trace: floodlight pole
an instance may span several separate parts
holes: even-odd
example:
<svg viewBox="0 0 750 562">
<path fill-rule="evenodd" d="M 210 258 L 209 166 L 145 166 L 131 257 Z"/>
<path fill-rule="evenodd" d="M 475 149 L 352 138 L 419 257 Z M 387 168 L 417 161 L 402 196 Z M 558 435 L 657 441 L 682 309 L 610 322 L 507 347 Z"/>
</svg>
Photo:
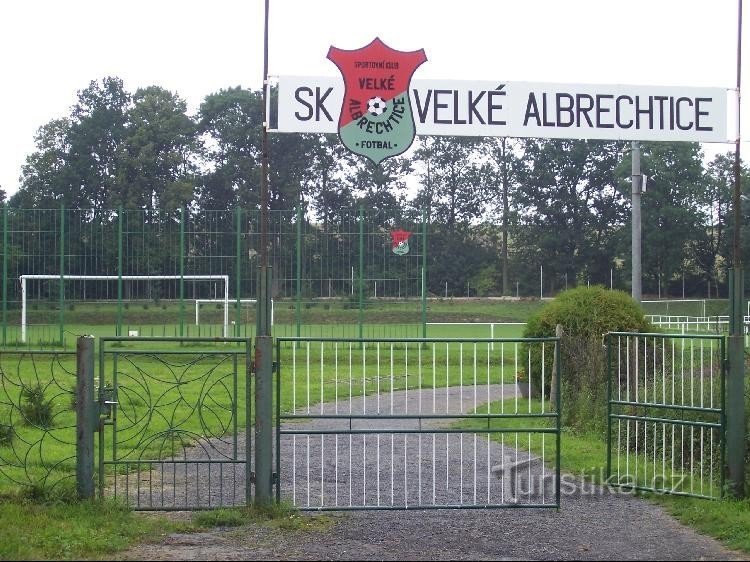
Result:
<svg viewBox="0 0 750 562">
<path fill-rule="evenodd" d="M 640 143 L 637 141 L 632 141 L 631 148 L 631 178 L 632 186 L 631 199 L 632 229 L 631 262 L 632 260 L 631 276 L 631 295 L 634 300 L 640 303 L 642 300 L 642 261 L 641 250 L 642 246 L 641 237 L 642 230 L 641 223 L 641 201 L 642 187 L 641 156 Z"/>
<path fill-rule="evenodd" d="M 263 107 L 261 178 L 260 193 L 260 258 L 258 300 L 257 305 L 257 326 L 254 362 L 256 379 L 255 386 L 255 504 L 269 504 L 273 498 L 273 435 L 272 431 L 273 417 L 272 407 L 273 351 L 270 324 L 270 305 L 271 271 L 268 264 L 269 195 L 268 178 L 269 163 L 267 98 L 268 94 L 268 46 L 269 0 L 264 0 L 263 73 L 262 101 Z"/>
<path fill-rule="evenodd" d="M 741 201 L 740 119 L 741 51 L 742 23 L 742 0 L 738 0 L 737 63 L 736 81 L 737 99 L 737 130 L 735 150 L 733 195 L 732 199 L 734 228 L 732 253 L 733 257 L 730 279 L 730 330 L 728 346 L 729 364 L 726 399 L 726 424 L 727 474 L 732 494 L 738 498 L 744 497 L 745 488 L 745 428 L 744 379 L 744 343 L 743 339 L 744 317 L 743 303 L 744 297 L 744 279 L 742 263 L 741 234 L 742 224 Z"/>
</svg>

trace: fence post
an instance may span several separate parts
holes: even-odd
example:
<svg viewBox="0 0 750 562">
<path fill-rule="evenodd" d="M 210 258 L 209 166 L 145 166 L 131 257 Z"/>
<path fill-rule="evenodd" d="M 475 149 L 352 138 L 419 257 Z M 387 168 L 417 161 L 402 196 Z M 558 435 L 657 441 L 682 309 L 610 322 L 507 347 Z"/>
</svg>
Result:
<svg viewBox="0 0 750 562">
<path fill-rule="evenodd" d="M 359 328 L 358 332 L 359 340 L 363 339 L 364 306 L 364 209 L 363 205 L 360 205 L 359 210 L 359 284 L 359 305 L 358 324 Z"/>
<path fill-rule="evenodd" d="M 117 300 L 117 315 L 116 336 L 122 336 L 123 306 L 123 281 L 122 277 L 123 273 L 123 219 L 124 211 L 121 205 L 118 210 L 118 263 Z"/>
<path fill-rule="evenodd" d="M 2 292 L 2 341 L 3 345 L 7 345 L 7 297 L 8 243 L 8 204 L 6 200 L 3 206 L 3 269 Z"/>
<path fill-rule="evenodd" d="M 185 249 L 184 245 L 185 241 L 185 207 L 183 206 L 180 210 L 180 228 L 179 232 L 180 240 L 180 246 L 179 267 L 180 271 L 179 288 L 179 332 L 180 338 L 184 336 L 185 305 L 184 300 L 184 265 Z"/>
<path fill-rule="evenodd" d="M 421 309 L 422 331 L 422 338 L 427 338 L 427 263 L 427 225 L 428 217 L 427 210 L 423 210 L 422 223 L 423 230 L 422 235 L 422 263 L 421 296 Z"/>
<path fill-rule="evenodd" d="M 64 204 L 60 204 L 60 245 L 59 266 L 60 270 L 59 289 L 59 326 L 60 346 L 64 347 L 64 271 L 65 257 L 64 253 L 65 243 L 65 209 Z"/>
<path fill-rule="evenodd" d="M 242 314 L 241 305 L 241 277 L 242 267 L 241 244 L 242 216 L 242 209 L 238 206 L 235 213 L 236 215 L 236 263 L 235 267 L 236 271 L 235 276 L 236 274 L 236 312 L 235 337 L 241 337 Z"/>
<path fill-rule="evenodd" d="M 302 221 L 303 217 L 301 200 L 299 203 L 298 201 L 297 216 L 296 249 L 296 291 L 295 314 L 296 334 L 297 338 L 301 336 L 301 293 L 302 295 L 301 282 L 302 244 Z"/>
<path fill-rule="evenodd" d="M 94 401 L 94 336 L 79 336 L 77 340 L 76 353 L 77 369 L 76 402 L 76 485 L 78 498 L 89 499 L 94 497 L 95 490 L 94 481 L 94 432 L 96 428 L 96 405 Z"/>
<path fill-rule="evenodd" d="M 557 324 L 555 330 L 555 336 L 558 340 L 555 347 L 555 352 L 553 356 L 552 378 L 550 385 L 550 399 L 553 409 L 557 410 L 557 405 L 559 402 L 559 371 L 561 366 L 559 356 L 559 348 L 561 345 L 561 339 L 563 335 L 563 329 L 561 324 Z"/>
</svg>

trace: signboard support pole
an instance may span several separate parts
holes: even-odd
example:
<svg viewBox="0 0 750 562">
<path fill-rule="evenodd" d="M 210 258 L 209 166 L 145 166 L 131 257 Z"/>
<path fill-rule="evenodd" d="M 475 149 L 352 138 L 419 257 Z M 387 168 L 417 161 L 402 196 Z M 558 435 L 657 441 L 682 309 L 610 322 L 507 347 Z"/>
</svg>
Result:
<svg viewBox="0 0 750 562">
<path fill-rule="evenodd" d="M 631 159 L 632 161 L 631 171 L 632 189 L 631 209 L 632 217 L 632 243 L 631 250 L 632 268 L 631 295 L 634 300 L 640 303 L 642 299 L 642 287 L 641 250 L 642 246 L 641 241 L 641 199 L 642 189 L 641 156 L 640 143 L 637 141 L 632 141 Z"/>
<path fill-rule="evenodd" d="M 727 474 L 732 496 L 742 498 L 745 494 L 745 448 L 746 416 L 744 399 L 745 395 L 745 360 L 743 330 L 744 326 L 743 310 L 744 284 L 741 244 L 741 227 L 742 223 L 741 202 L 740 119 L 741 51 L 742 11 L 742 0 L 738 0 L 737 78 L 737 120 L 738 126 L 735 149 L 733 199 L 733 265 L 730 275 L 730 332 L 728 340 L 728 353 L 729 367 L 726 398 L 726 416 Z"/>
</svg>

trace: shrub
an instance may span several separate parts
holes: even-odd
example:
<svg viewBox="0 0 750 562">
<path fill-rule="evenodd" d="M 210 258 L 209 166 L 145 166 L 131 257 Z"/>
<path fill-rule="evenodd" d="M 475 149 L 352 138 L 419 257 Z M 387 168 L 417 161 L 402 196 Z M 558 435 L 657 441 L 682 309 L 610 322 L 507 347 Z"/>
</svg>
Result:
<svg viewBox="0 0 750 562">
<path fill-rule="evenodd" d="M 53 412 L 53 403 L 51 399 L 46 399 L 45 394 L 45 389 L 39 384 L 34 387 L 24 387 L 21 394 L 22 401 L 25 402 L 21 406 L 21 411 L 26 421 L 30 424 L 47 429 L 52 426 Z"/>
<path fill-rule="evenodd" d="M 12 445 L 14 439 L 16 434 L 13 426 L 9 424 L 0 424 L 0 446 L 8 446 Z"/>
<path fill-rule="evenodd" d="M 596 286 L 592 287 L 580 287 L 563 292 L 555 299 L 548 303 L 528 320 L 523 337 L 550 337 L 555 335 L 555 326 L 561 324 L 563 331 L 560 346 L 560 369 L 563 424 L 577 429 L 603 431 L 606 426 L 607 384 L 606 359 L 603 344 L 603 335 L 613 331 L 652 332 L 639 305 L 626 293 Z M 536 389 L 541 389 L 541 348 L 534 345 L 531 349 L 531 370 L 532 386 Z M 545 357 L 545 371 L 552 372 L 553 353 L 548 353 Z M 550 387 L 548 379 L 545 383 L 545 396 L 549 396 Z"/>
</svg>

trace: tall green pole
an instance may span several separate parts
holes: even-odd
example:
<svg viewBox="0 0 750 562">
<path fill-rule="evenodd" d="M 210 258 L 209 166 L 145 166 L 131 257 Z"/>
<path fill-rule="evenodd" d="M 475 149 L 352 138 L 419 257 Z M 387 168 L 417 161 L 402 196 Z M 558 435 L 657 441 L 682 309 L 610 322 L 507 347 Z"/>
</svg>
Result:
<svg viewBox="0 0 750 562">
<path fill-rule="evenodd" d="M 235 333 L 235 337 L 240 337 L 241 333 L 241 322 L 242 318 L 241 311 L 241 273 L 242 269 L 241 256 L 241 229 L 242 211 L 240 207 L 237 207 L 235 212 L 236 222 L 236 263 L 235 267 L 236 271 L 236 286 L 235 290 L 236 294 L 236 310 Z"/>
<path fill-rule="evenodd" d="M 359 339 L 363 339 L 364 307 L 364 207 L 360 204 L 359 211 L 359 281 L 358 285 L 359 293 L 359 312 L 358 317 L 359 331 L 358 329 Z"/>
<path fill-rule="evenodd" d="M 2 292 L 2 337 L 3 345 L 6 345 L 7 341 L 7 291 L 8 257 L 8 205 L 6 200 L 3 207 L 3 269 Z"/>
<path fill-rule="evenodd" d="M 426 297 L 427 261 L 427 225 L 429 217 L 427 210 L 423 210 L 422 223 L 422 267 L 421 290 L 421 308 L 422 330 L 422 338 L 427 338 L 427 301 Z"/>
<path fill-rule="evenodd" d="M 64 204 L 61 204 L 60 209 L 60 257 L 59 255 L 60 267 L 59 294 L 59 327 L 60 345 L 64 346 L 64 267 L 65 263 L 64 259 L 65 237 L 65 212 Z"/>
<path fill-rule="evenodd" d="M 184 318 L 185 314 L 184 297 L 184 269 L 185 239 L 185 209 L 183 206 L 180 210 L 180 247 L 179 266 L 180 270 L 179 293 L 180 310 L 179 327 L 180 338 L 184 336 Z"/>
<path fill-rule="evenodd" d="M 302 221 L 303 217 L 302 206 L 302 201 L 298 202 L 297 215 L 297 229 L 296 252 L 296 304 L 295 309 L 296 331 L 296 336 L 301 338 L 301 300 L 302 296 L 301 283 L 302 247 Z"/>
<path fill-rule="evenodd" d="M 118 210 L 118 264 L 117 269 L 118 273 L 117 290 L 117 315 L 116 334 L 118 337 L 122 336 L 123 306 L 123 281 L 122 277 L 123 273 L 123 229 L 124 211 L 121 206 Z"/>
<path fill-rule="evenodd" d="M 733 198 L 733 265 L 730 277 L 730 334 L 728 340 L 728 353 L 729 367 L 727 391 L 726 416 L 727 471 L 733 495 L 739 499 L 745 496 L 745 435 L 746 429 L 744 397 L 745 393 L 743 322 L 744 281 L 741 246 L 741 234 L 742 224 L 741 201 L 740 118 L 741 50 L 742 24 L 742 0 L 738 0 L 737 69 L 737 119 L 738 127 L 735 150 Z"/>
<path fill-rule="evenodd" d="M 260 282 L 258 298 L 258 330 L 255 341 L 255 368 L 256 372 L 255 391 L 255 504 L 269 504 L 273 498 L 273 350 L 270 320 L 271 286 L 271 270 L 269 266 L 269 178 L 268 107 L 266 103 L 268 96 L 268 41 L 269 19 L 269 0 L 264 1 L 263 66 L 263 84 L 262 97 L 264 116 L 262 127 L 262 143 L 260 205 L 261 218 L 260 239 Z M 249 472 L 250 463 L 248 458 L 247 468 Z"/>
</svg>

